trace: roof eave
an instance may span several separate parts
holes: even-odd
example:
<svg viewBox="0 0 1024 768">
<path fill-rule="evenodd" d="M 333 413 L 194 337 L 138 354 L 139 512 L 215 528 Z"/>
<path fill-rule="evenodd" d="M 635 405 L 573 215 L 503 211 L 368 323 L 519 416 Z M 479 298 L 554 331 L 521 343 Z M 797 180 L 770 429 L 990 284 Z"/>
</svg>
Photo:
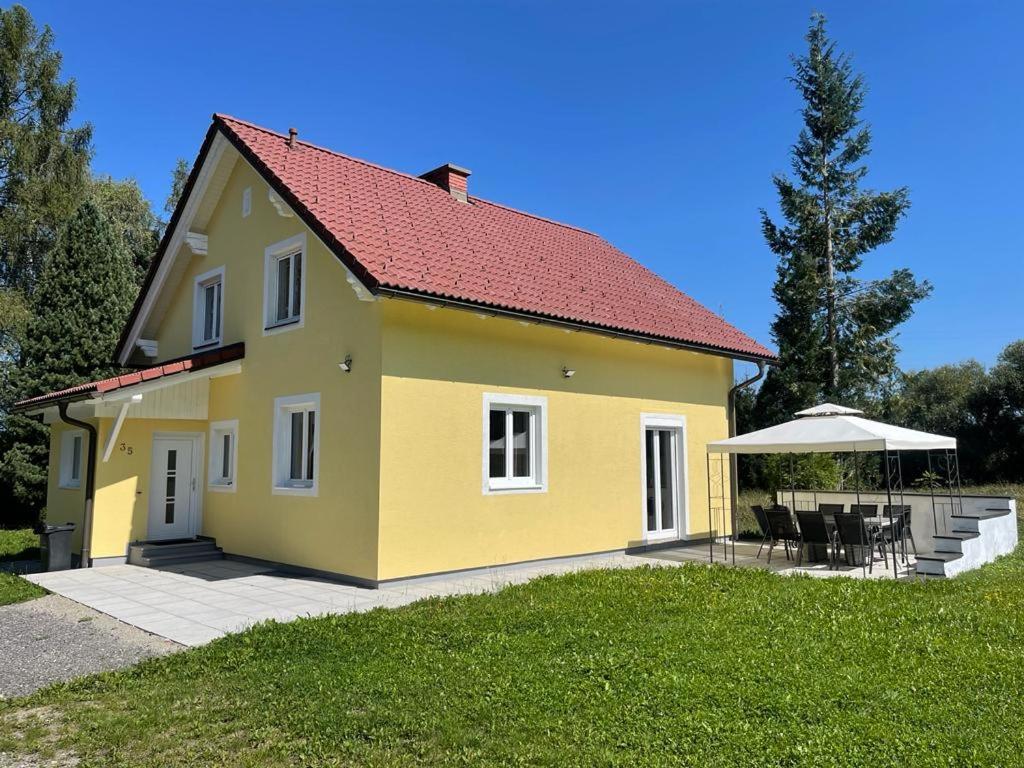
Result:
<svg viewBox="0 0 1024 768">
<path fill-rule="evenodd" d="M 402 288 L 379 285 L 376 292 L 381 296 L 396 298 L 443 306 L 449 306 L 470 311 L 485 312 L 514 319 L 527 320 L 557 327 L 589 332 L 642 343 L 658 345 L 748 362 L 762 362 L 773 365 L 778 363 L 778 357 L 771 355 L 762 355 L 693 342 L 646 334 L 521 310 L 517 310 L 486 303 L 454 298 Z"/>
</svg>

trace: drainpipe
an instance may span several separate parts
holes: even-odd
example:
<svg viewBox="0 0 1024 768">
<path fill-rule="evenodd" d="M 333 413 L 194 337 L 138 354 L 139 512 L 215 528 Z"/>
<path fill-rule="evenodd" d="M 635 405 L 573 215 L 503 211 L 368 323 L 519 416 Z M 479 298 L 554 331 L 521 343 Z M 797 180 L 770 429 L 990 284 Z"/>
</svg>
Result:
<svg viewBox="0 0 1024 768">
<path fill-rule="evenodd" d="M 87 465 L 85 483 L 85 507 L 83 521 L 83 535 L 80 562 L 80 568 L 88 568 L 91 560 L 90 553 L 95 482 L 95 471 L 97 448 L 97 431 L 94 425 L 68 416 L 66 402 L 62 402 L 57 405 L 60 418 L 65 423 L 85 430 L 88 435 Z"/>
<path fill-rule="evenodd" d="M 734 385 L 728 392 L 727 408 L 728 414 L 728 426 L 729 438 L 737 435 L 736 412 L 736 396 L 738 392 L 763 378 L 765 374 L 765 363 L 762 359 L 757 361 L 758 371 L 755 375 Z M 738 455 L 730 452 L 730 499 L 734 522 L 738 502 Z M 733 536 L 735 541 L 736 533 L 734 524 Z"/>
</svg>

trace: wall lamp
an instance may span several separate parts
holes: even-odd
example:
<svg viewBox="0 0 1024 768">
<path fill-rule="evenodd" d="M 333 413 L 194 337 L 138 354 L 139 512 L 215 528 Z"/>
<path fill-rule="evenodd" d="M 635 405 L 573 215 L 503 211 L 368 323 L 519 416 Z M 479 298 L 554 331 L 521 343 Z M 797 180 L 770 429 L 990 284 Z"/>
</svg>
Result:
<svg viewBox="0 0 1024 768">
<path fill-rule="evenodd" d="M 562 373 L 563 377 L 568 379 L 573 377 L 577 371 L 575 369 L 571 369 L 567 367 L 562 367 Z"/>
<path fill-rule="evenodd" d="M 344 372 L 347 373 L 351 372 L 352 366 L 352 359 L 351 355 L 346 355 L 343 361 L 338 364 L 339 368 Z"/>
</svg>

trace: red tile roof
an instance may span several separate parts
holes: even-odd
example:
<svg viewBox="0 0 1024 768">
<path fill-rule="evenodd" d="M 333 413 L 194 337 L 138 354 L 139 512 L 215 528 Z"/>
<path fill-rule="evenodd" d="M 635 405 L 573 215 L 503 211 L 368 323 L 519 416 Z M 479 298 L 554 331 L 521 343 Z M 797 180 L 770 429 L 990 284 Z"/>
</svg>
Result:
<svg viewBox="0 0 1024 768">
<path fill-rule="evenodd" d="M 195 371 L 244 358 L 244 343 L 240 342 L 226 346 L 201 352 L 155 366 L 140 369 L 133 372 L 97 381 L 82 384 L 23 400 L 14 404 L 14 409 L 19 411 L 41 407 L 65 400 L 77 400 L 96 394 L 103 394 L 149 381 L 190 371 Z"/>
<path fill-rule="evenodd" d="M 290 149 L 287 136 L 223 115 L 215 115 L 213 123 L 372 291 L 393 290 L 506 310 L 756 358 L 775 359 L 770 351 L 596 235 L 471 196 L 467 205 L 433 183 L 299 141 Z"/>
</svg>

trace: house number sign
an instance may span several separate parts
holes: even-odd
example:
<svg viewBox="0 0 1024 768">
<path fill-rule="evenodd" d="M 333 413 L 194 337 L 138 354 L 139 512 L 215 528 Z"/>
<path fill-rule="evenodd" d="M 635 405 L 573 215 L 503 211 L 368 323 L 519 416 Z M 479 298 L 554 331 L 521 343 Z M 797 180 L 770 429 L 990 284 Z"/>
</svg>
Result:
<svg viewBox="0 0 1024 768">
<path fill-rule="evenodd" d="M 126 453 L 128 456 L 133 455 L 134 450 L 132 446 L 122 441 L 119 446 L 120 452 Z"/>
</svg>

